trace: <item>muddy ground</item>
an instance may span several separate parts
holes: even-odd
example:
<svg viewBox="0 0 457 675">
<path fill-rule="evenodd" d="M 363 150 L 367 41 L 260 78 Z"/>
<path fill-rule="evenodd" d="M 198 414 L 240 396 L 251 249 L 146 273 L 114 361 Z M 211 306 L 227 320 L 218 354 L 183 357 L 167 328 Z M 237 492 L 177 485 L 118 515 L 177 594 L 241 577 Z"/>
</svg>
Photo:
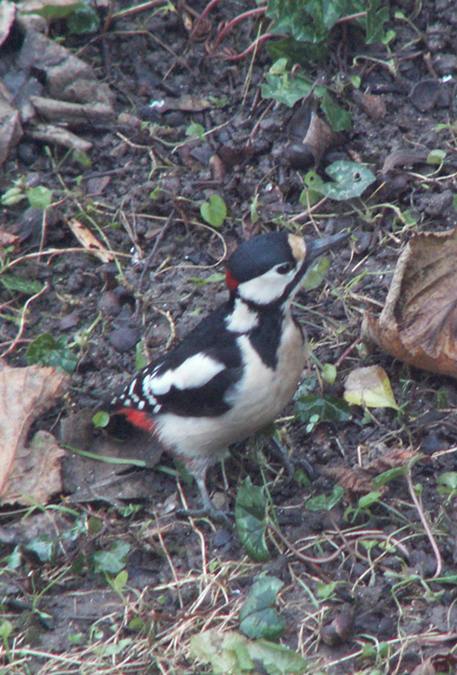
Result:
<svg viewBox="0 0 457 675">
<path fill-rule="evenodd" d="M 296 141 L 297 111 L 260 97 L 259 87 L 272 60 L 263 47 L 254 59 L 226 60 L 225 47 L 240 52 L 256 37 L 257 23 L 249 19 L 238 25 L 213 57 L 206 47 L 219 22 L 242 12 L 245 4 L 229 1 L 214 9 L 200 33 L 190 40 L 189 27 L 206 5 L 201 1 L 173 12 L 143 11 L 116 20 L 105 35 L 67 36 L 63 44 L 94 68 L 98 80 L 109 85 L 117 121 L 79 125 L 78 134 L 93 144 L 86 167 L 64 150 L 23 136 L 2 168 L 0 191 L 5 192 L 20 175 L 28 186 L 42 185 L 54 191 L 46 221 L 23 203 L 1 209 L 0 227 L 21 237 L 14 257 L 58 248 L 61 253 L 23 260 L 15 269 L 24 277 L 48 282 L 47 289 L 28 308 L 25 327 L 6 359 L 8 365 L 27 366 L 26 347 L 39 335 L 66 336 L 78 360 L 66 398 L 33 426 L 57 433 L 60 420 L 83 408 L 97 409 L 134 373 L 139 357 L 153 360 L 226 296 L 220 276 L 222 258 L 247 236 L 283 227 L 310 237 L 351 229 L 351 241 L 331 256 L 331 266 L 319 288 L 298 295 L 294 312 L 306 330 L 312 353 L 305 382 L 341 399 L 345 377 L 357 366 L 380 365 L 387 371 L 400 410 L 353 408 L 351 421 L 310 425 L 295 418 L 293 403 L 276 426 L 293 457 L 306 456 L 318 473 L 312 483 L 289 479 L 269 451 L 267 435 L 236 449 L 223 474 L 215 467 L 209 481 L 212 494 L 232 508 L 238 486 L 249 474 L 256 485 L 267 485 L 276 511 L 279 534 L 271 533 L 269 563 L 249 562 L 234 531 L 210 523 L 177 518 L 176 507 L 197 502 L 196 488 L 178 473 L 168 457 L 154 471 L 130 471 L 96 487 L 77 488 L 93 469 L 89 459 L 65 470 L 64 491 L 44 507 L 4 507 L 1 515 L 2 577 L 0 581 L 2 616 L 12 627 L 4 639 L 2 673 L 146 673 L 209 672 L 189 652 L 190 637 L 206 629 L 238 630 L 238 610 L 257 575 L 264 570 L 285 582 L 277 604 L 287 624 L 281 641 L 307 658 L 308 672 L 353 673 L 455 672 L 457 635 L 455 578 L 448 583 L 432 579 L 456 572 L 455 495 L 437 491 L 439 474 L 456 470 L 457 422 L 455 381 L 407 366 L 376 349 L 368 351 L 357 342 L 363 311 L 382 308 L 400 250 L 415 232 L 447 230 L 457 225 L 455 201 L 456 146 L 455 135 L 457 12 L 451 0 L 424 1 L 420 7 L 408 1 L 392 3 L 390 27 L 397 32 L 389 47 L 362 45 L 360 34 L 348 24 L 337 29 L 326 65 L 314 77 L 360 77 L 360 90 L 345 89 L 340 101 L 352 112 L 352 129 L 340 134 L 320 162 L 319 172 L 339 158 L 363 162 L 378 176 L 360 200 L 327 201 L 311 209 L 300 202 L 304 174 L 312 166 L 289 149 Z M 328 467 L 356 467 L 398 450 L 420 450 L 424 457 L 412 467 L 412 482 L 421 486 L 419 508 L 404 475 L 387 485 L 378 502 L 354 515 L 346 511 L 361 495 L 350 489 L 332 511 L 308 511 L 303 505 L 310 496 L 329 494 L 335 484 Z M 0 341 L 5 352 L 17 337 L 17 317 L 25 301 L 22 294 L 1 290 Z M 115 255 L 112 263 L 82 252 L 67 223 L 74 217 L 85 224 Z M 120 542 L 130 545 L 124 559 L 129 581 L 119 590 L 107 581 L 108 568 L 93 561 Z M 202 220 L 199 205 L 214 192 L 222 196 L 229 211 L 223 226 L 215 230 Z M 320 374 L 322 363 L 338 364 L 336 383 L 326 385 Z M 426 157 L 437 148 L 447 154 L 441 166 L 427 164 Z M 190 123 L 202 125 L 205 136 L 188 138 Z M 326 562 L 309 563 L 300 558 L 300 551 L 319 560 L 338 552 Z M 175 104 L 187 95 L 195 96 L 189 111 Z M 151 102 L 173 101 L 165 113 Z M 398 9 L 410 20 L 394 19 Z"/>
</svg>

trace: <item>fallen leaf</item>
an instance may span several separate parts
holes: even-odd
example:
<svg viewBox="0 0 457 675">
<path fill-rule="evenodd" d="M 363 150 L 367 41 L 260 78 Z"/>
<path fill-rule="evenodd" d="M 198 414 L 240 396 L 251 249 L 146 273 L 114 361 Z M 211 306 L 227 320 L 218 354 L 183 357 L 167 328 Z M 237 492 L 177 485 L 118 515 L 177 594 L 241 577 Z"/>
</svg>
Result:
<svg viewBox="0 0 457 675">
<path fill-rule="evenodd" d="M 2 496 L 2 503 L 17 503 L 27 505 L 34 503 L 46 504 L 49 496 L 62 491 L 62 484 L 60 468 L 60 459 L 66 453 L 58 445 L 52 434 L 42 430 L 36 433 L 27 447 L 18 448 L 15 459 L 14 465 L 8 479 L 5 492 Z"/>
<path fill-rule="evenodd" d="M 393 448 L 381 456 L 378 457 L 371 462 L 364 468 L 373 475 L 381 473 L 390 469 L 403 466 L 412 460 L 412 458 L 417 456 L 417 452 L 403 448 Z"/>
<path fill-rule="evenodd" d="M 72 232 L 76 238 L 84 248 L 95 255 L 100 260 L 104 263 L 112 262 L 114 259 L 113 253 L 100 243 L 93 233 L 84 225 L 79 220 L 72 218 L 68 223 Z"/>
<path fill-rule="evenodd" d="M 351 405 L 365 406 L 371 408 L 392 408 L 398 410 L 398 405 L 395 400 L 388 376 L 384 369 L 379 366 L 371 366 L 354 369 L 346 378 L 345 385 L 344 399 Z"/>
<path fill-rule="evenodd" d="M 382 313 L 378 319 L 366 311 L 362 326 L 362 336 L 364 340 L 373 342 L 393 356 L 415 367 L 457 378 L 457 276 L 455 270 L 455 261 L 457 257 L 457 229 L 437 233 L 427 232 L 414 236 L 400 255 Z"/>
<path fill-rule="evenodd" d="M 6 367 L 0 370 L 0 496 L 20 494 L 20 481 L 27 485 L 27 490 L 32 488 L 33 481 L 24 482 L 29 469 L 28 462 L 47 463 L 48 468 L 54 465 L 58 454 L 54 445 L 49 460 L 40 451 L 37 456 L 37 447 L 24 448 L 28 432 L 33 422 L 54 404 L 58 397 L 62 395 L 68 380 L 64 374 L 49 367 L 32 366 L 25 368 L 14 368 Z M 46 499 L 54 485 L 46 478 L 38 490 L 35 484 L 32 499 Z M 42 435 L 37 442 L 44 443 Z M 42 470 L 34 467 L 31 472 Z M 51 444 L 46 439 L 48 450 Z M 19 481 L 16 485 L 12 477 Z M 31 497 L 30 493 L 24 496 Z"/>
<path fill-rule="evenodd" d="M 326 476 L 336 481 L 339 485 L 345 489 L 355 493 L 368 493 L 373 490 L 372 477 L 367 470 L 357 466 L 353 467 L 347 467 L 341 466 L 339 467 L 326 467 L 321 471 Z"/>
</svg>

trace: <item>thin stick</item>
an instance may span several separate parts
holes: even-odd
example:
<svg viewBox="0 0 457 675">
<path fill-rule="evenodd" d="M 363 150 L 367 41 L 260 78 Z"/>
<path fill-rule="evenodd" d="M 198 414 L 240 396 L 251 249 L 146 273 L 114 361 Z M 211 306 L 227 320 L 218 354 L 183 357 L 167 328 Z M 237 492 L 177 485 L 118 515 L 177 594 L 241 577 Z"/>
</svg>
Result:
<svg viewBox="0 0 457 675">
<path fill-rule="evenodd" d="M 441 554 L 430 526 L 419 499 L 414 489 L 413 482 L 412 484 L 411 470 L 409 469 L 405 477 L 411 497 L 413 501 L 425 531 L 429 540 L 436 559 L 436 569 L 434 577 L 437 577 L 441 575 L 443 564 Z"/>
</svg>

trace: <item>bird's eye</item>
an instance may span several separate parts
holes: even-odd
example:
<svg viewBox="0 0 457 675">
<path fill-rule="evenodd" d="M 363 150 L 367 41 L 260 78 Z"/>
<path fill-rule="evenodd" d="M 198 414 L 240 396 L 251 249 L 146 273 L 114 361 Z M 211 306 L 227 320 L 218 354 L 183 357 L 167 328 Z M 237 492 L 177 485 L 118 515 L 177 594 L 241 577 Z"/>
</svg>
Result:
<svg viewBox="0 0 457 675">
<path fill-rule="evenodd" d="M 275 268 L 278 273 L 283 275 L 289 273 L 293 268 L 294 267 L 292 263 L 284 263 L 279 265 Z"/>
</svg>

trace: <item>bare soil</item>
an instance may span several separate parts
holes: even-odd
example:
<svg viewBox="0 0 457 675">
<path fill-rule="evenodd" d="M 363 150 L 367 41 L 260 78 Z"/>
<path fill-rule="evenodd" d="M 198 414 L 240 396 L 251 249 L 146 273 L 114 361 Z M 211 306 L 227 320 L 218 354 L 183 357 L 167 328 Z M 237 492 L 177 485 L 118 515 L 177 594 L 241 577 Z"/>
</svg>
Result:
<svg viewBox="0 0 457 675">
<path fill-rule="evenodd" d="M 351 228 L 352 241 L 335 253 L 324 281 L 316 290 L 298 295 L 295 311 L 313 350 L 306 381 L 320 373 L 319 363 L 338 363 L 336 383 L 320 385 L 326 393 L 342 398 L 345 376 L 356 367 L 377 364 L 387 371 L 401 412 L 380 408 L 369 414 L 354 407 L 351 422 L 318 425 L 312 430 L 293 417 L 293 403 L 276 426 L 293 457 L 306 456 L 318 473 L 312 484 L 289 479 L 268 448 L 268 434 L 234 450 L 234 457 L 210 475 L 211 493 L 232 509 L 238 485 L 250 474 L 255 485 L 267 485 L 277 514 L 278 534 L 271 534 L 272 559 L 265 564 L 249 562 L 235 532 L 210 523 L 176 518 L 176 507 L 197 504 L 197 492 L 167 457 L 152 471 L 129 471 L 97 492 L 97 499 L 74 495 L 85 461 L 66 473 L 67 491 L 46 507 L 2 508 L 0 533 L 3 561 L 0 595 L 3 618 L 13 626 L 2 653 L 4 673 L 210 673 L 189 654 L 190 637 L 210 628 L 238 630 L 238 610 L 257 575 L 266 571 L 286 582 L 277 604 L 287 624 L 282 642 L 309 659 L 309 673 L 455 673 L 457 636 L 456 584 L 433 580 L 456 572 L 456 496 L 439 494 L 437 477 L 456 468 L 457 430 L 455 381 L 403 365 L 377 350 L 368 352 L 357 342 L 363 311 L 381 309 L 401 248 L 415 232 L 444 230 L 457 226 L 455 113 L 457 64 L 457 10 L 450 0 L 425 0 L 418 9 L 412 2 L 398 0 L 390 7 L 395 38 L 388 48 L 363 46 L 349 25 L 337 30 L 328 63 L 313 75 L 360 76 L 360 91 L 343 97 L 353 116 L 353 126 L 324 157 L 318 172 L 337 158 L 365 162 L 378 178 L 362 199 L 338 203 L 330 200 L 311 210 L 299 202 L 306 168 L 297 169 L 290 154 L 294 111 L 260 97 L 259 87 L 271 59 L 263 47 L 254 59 L 225 60 L 223 46 L 241 52 L 256 36 L 256 24 L 251 19 L 235 27 L 216 57 L 209 58 L 205 44 L 220 22 L 241 12 L 245 5 L 231 0 L 214 9 L 201 39 L 190 39 L 184 22 L 193 12 L 142 12 L 115 21 L 108 34 L 65 39 L 65 44 L 96 70 L 97 77 L 112 89 L 118 122 L 81 126 L 80 135 L 94 143 L 86 168 L 65 151 L 23 138 L 3 168 L 0 183 L 2 193 L 21 175 L 29 186 L 43 185 L 53 190 L 55 201 L 44 228 L 42 216 L 20 204 L 0 211 L 1 228 L 21 236 L 20 255 L 58 248 L 63 253 L 24 260 L 16 269 L 22 276 L 48 282 L 48 289 L 29 306 L 24 332 L 7 358 L 9 365 L 26 366 L 26 346 L 42 333 L 68 337 L 79 357 L 69 396 L 35 426 L 58 433 L 59 420 L 82 408 L 98 409 L 135 371 L 139 353 L 153 361 L 226 296 L 219 273 L 224 256 L 247 236 L 283 227 L 313 238 Z M 347 511 L 362 495 L 350 490 L 332 511 L 309 512 L 304 505 L 309 497 L 332 492 L 331 467 L 356 468 L 398 449 L 420 450 L 424 457 L 412 469 L 412 483 L 421 486 L 418 508 L 404 475 L 386 486 L 378 503 L 351 516 Z M 126 559 L 127 585 L 118 593 L 94 564 L 94 555 L 120 541 L 131 545 Z M 69 218 L 78 218 L 114 251 L 117 265 L 73 249 L 78 245 L 68 226 Z M 0 343 L 7 349 L 17 335 L 18 325 L 5 317 L 25 304 L 22 294 L 0 289 Z M 220 230 L 211 229 L 201 218 L 199 205 L 213 193 L 222 195 L 230 214 Z M 188 96 L 195 97 L 190 111 L 175 106 L 162 113 L 154 102 Z M 435 148 L 447 152 L 440 168 L 424 161 Z M 186 136 L 190 123 L 203 125 L 204 138 Z M 369 92 L 384 109 L 379 113 L 359 92 Z M 401 9 L 412 21 L 393 20 L 395 9 Z M 326 598 L 321 586 L 337 582 Z M 198 14 L 205 2 L 190 3 Z M 305 563 L 299 552 L 319 561 Z M 431 670 L 414 670 L 425 662 Z"/>
</svg>

